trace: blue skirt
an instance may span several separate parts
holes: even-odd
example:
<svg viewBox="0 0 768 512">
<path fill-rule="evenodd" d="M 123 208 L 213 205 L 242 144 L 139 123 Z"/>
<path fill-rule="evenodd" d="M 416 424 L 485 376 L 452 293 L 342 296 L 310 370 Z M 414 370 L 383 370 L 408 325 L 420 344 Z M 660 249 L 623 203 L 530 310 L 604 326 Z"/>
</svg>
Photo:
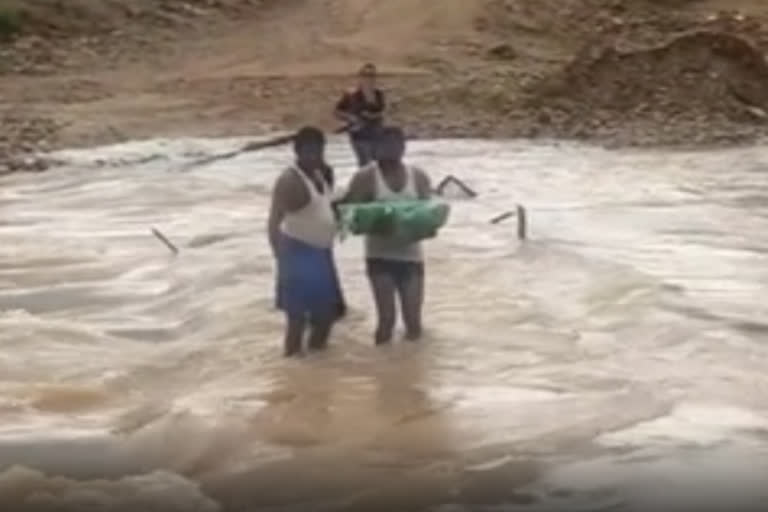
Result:
<svg viewBox="0 0 768 512">
<path fill-rule="evenodd" d="M 331 316 L 338 317 L 343 316 L 345 308 L 338 276 L 331 249 L 318 248 L 282 234 L 279 242 L 277 268 L 276 307 L 289 315 Z"/>
</svg>

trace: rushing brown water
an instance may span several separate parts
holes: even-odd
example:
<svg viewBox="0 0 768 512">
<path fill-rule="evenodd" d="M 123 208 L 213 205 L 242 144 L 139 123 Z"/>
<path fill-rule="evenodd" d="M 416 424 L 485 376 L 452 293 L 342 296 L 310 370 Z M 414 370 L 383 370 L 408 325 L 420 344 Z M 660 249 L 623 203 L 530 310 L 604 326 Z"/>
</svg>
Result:
<svg viewBox="0 0 768 512">
<path fill-rule="evenodd" d="M 181 173 L 177 169 L 190 150 L 226 151 L 233 141 L 156 142 L 57 155 L 69 163 L 46 174 L 9 176 L 0 180 L 0 348 L 0 503 L 7 510 L 307 510 L 465 510 L 549 510 L 564 506 L 594 510 L 644 510 L 699 498 L 713 510 L 766 498 L 762 483 L 768 452 L 768 353 L 765 297 L 768 290 L 768 153 L 762 148 L 696 153 L 616 152 L 577 146 L 457 141 L 413 142 L 409 157 L 439 179 L 448 174 L 462 177 L 479 193 L 479 199 L 454 199 L 451 223 L 428 246 L 427 335 L 423 343 L 376 348 L 372 346 L 373 309 L 362 267 L 360 239 L 347 238 L 336 251 L 351 314 L 334 330 L 331 350 L 299 361 L 281 358 L 282 317 L 273 310 L 273 266 L 264 235 L 269 186 L 291 155 L 287 148 L 263 151 Z M 531 239 L 519 244 L 512 220 L 493 226 L 488 220 L 518 203 L 528 207 Z M 342 141 L 328 150 L 344 182 L 352 171 L 351 153 Z M 97 160 L 138 158 L 154 152 L 169 157 L 134 165 L 93 166 Z M 175 257 L 149 233 L 155 225 L 181 249 Z"/>
</svg>

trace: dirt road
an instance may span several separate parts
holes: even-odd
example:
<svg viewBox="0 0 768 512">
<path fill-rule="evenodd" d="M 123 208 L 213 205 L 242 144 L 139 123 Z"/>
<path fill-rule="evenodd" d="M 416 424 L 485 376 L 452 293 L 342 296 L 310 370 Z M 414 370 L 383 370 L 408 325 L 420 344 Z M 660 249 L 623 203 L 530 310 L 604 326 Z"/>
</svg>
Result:
<svg viewBox="0 0 768 512">
<path fill-rule="evenodd" d="M 767 5 L 757 0 L 463 0 L 131 0 L 78 0 L 63 6 L 53 0 L 19 8 L 18 34 L 0 48 L 2 63 L 0 145 L 5 156 L 40 148 L 86 145 L 155 136 L 255 134 L 276 127 L 287 128 L 310 122 L 331 128 L 330 108 L 342 90 L 353 82 L 352 74 L 363 61 L 375 61 L 384 73 L 383 82 L 391 97 L 393 119 L 404 123 L 413 136 L 533 136 L 574 138 L 633 145 L 740 143 L 765 134 L 768 99 L 768 67 L 765 63 Z M 0 1 L 0 16 L 12 9 Z"/>
</svg>

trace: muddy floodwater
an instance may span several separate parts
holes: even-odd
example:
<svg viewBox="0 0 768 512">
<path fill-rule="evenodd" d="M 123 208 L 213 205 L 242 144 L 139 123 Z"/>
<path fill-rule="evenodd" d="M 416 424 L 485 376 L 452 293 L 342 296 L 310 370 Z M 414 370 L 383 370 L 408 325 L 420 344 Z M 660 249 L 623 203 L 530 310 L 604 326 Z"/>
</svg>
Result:
<svg viewBox="0 0 768 512">
<path fill-rule="evenodd" d="M 475 200 L 449 190 L 453 216 L 441 235 L 427 244 L 426 336 L 422 343 L 375 348 L 371 340 L 375 315 L 363 269 L 361 240 L 350 236 L 338 245 L 337 257 L 350 312 L 334 331 L 329 352 L 297 361 L 281 357 L 282 318 L 273 308 L 273 264 L 264 232 L 270 185 L 291 156 L 289 147 L 270 149 L 180 172 L 191 159 L 237 147 L 241 140 L 154 141 L 55 155 L 63 165 L 42 174 L 16 174 L 0 179 L 0 504 L 3 509 L 200 511 L 249 510 L 465 510 L 670 510 L 699 500 L 699 511 L 751 506 L 767 498 L 768 427 L 768 149 L 761 147 L 708 152 L 611 151 L 578 145 L 454 140 L 411 143 L 409 159 L 429 172 L 435 182 L 453 173 L 479 193 Z M 495 225 L 488 221 L 519 203 L 528 208 L 529 240 L 518 242 L 513 218 Z M 354 169 L 347 142 L 333 139 L 328 156 L 344 184 Z M 180 248 L 175 256 L 149 232 L 155 226 Z"/>
</svg>

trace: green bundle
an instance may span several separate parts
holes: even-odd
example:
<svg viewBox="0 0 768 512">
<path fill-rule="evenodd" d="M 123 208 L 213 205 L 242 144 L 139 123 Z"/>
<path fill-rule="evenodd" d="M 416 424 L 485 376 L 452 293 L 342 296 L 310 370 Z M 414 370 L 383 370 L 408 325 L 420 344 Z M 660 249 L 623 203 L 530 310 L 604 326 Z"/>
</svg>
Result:
<svg viewBox="0 0 768 512">
<path fill-rule="evenodd" d="M 450 212 L 449 204 L 427 200 L 398 200 L 396 201 L 379 201 L 368 203 L 348 204 L 340 206 L 342 215 L 340 220 L 343 232 L 349 232 L 356 235 L 375 235 L 386 236 L 401 240 L 405 243 L 433 237 L 447 222 Z"/>
</svg>

